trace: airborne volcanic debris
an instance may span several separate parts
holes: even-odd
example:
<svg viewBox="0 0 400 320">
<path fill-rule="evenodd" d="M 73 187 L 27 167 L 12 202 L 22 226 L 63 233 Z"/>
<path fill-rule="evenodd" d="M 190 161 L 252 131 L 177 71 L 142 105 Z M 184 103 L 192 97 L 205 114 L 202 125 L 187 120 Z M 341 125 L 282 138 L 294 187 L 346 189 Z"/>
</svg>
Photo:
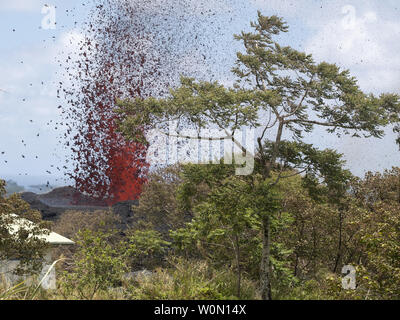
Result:
<svg viewBox="0 0 400 320">
<path fill-rule="evenodd" d="M 80 30 L 83 36 L 75 53 L 67 54 L 66 62 L 61 62 L 64 66 L 65 77 L 70 84 L 59 82 L 58 96 L 65 101 L 61 109 L 66 124 L 65 147 L 73 151 L 70 160 L 73 164 L 73 169 L 66 174 L 73 180 L 78 190 L 99 199 L 107 199 L 108 205 L 119 201 L 134 200 L 139 197 L 149 166 L 146 160 L 147 145 L 127 142 L 117 130 L 118 115 L 114 112 L 116 99 L 165 95 L 170 87 L 178 83 L 181 70 L 187 75 L 194 71 L 185 72 L 182 62 L 185 57 L 198 56 L 202 64 L 209 58 L 212 44 L 203 41 L 209 38 L 205 26 L 214 25 L 207 20 L 213 13 L 193 14 L 193 0 L 176 0 L 172 2 L 136 0 L 102 0 L 93 2 L 88 0 L 84 4 L 92 6 L 88 17 Z M 145 131 L 150 128 L 140 128 Z"/>
</svg>

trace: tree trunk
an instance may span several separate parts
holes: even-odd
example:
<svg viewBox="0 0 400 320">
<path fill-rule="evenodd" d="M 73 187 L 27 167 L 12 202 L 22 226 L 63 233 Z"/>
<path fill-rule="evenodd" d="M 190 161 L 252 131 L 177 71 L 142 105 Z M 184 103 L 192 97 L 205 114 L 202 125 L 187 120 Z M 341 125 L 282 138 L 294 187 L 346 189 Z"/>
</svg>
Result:
<svg viewBox="0 0 400 320">
<path fill-rule="evenodd" d="M 333 269 L 333 273 L 336 273 L 341 259 L 342 251 L 342 231 L 343 219 L 342 212 L 340 209 L 339 214 L 339 233 L 338 248 L 337 255 L 335 260 L 335 264 Z"/>
<path fill-rule="evenodd" d="M 270 261 L 270 246 L 271 242 L 270 235 L 270 218 L 267 214 L 263 219 L 263 240 L 262 257 L 260 274 L 260 278 L 261 296 L 263 300 L 272 300 L 271 293 L 271 284 Z"/>
<path fill-rule="evenodd" d="M 240 251 L 239 238 L 236 234 L 235 239 L 235 244 L 236 246 L 235 251 L 237 270 L 237 296 L 240 300 L 241 296 L 241 275 L 240 256 Z"/>
<path fill-rule="evenodd" d="M 298 272 L 299 256 L 297 252 L 295 252 L 295 257 L 296 255 L 294 269 L 294 273 L 293 273 L 296 278 L 298 274 Z"/>
<path fill-rule="evenodd" d="M 271 287 L 270 257 L 271 238 L 270 233 L 270 217 L 267 213 L 262 219 L 263 237 L 263 241 L 262 256 L 260 272 L 260 282 L 261 296 L 263 300 L 272 300 Z M 279 123 L 277 134 L 271 157 L 265 165 L 264 174 L 263 173 L 264 178 L 269 178 L 274 165 L 279 153 L 279 147 L 285 123 L 283 118 L 278 117 Z"/>
<path fill-rule="evenodd" d="M 398 181 L 398 201 L 400 204 L 400 176 L 399 174 Z"/>
</svg>

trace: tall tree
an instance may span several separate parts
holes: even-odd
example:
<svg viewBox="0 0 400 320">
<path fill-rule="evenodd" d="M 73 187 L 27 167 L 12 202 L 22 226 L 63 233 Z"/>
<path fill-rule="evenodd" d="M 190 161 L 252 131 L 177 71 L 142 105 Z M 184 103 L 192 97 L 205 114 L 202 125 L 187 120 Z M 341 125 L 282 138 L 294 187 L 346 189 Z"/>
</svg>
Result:
<svg viewBox="0 0 400 320">
<path fill-rule="evenodd" d="M 238 176 L 234 176 L 235 168 L 231 165 L 223 165 L 219 166 L 207 165 L 201 167 L 189 164 L 183 167 L 182 178 L 183 182 L 178 190 L 178 197 L 184 210 L 193 211 L 193 220 L 183 228 L 171 232 L 172 237 L 175 241 L 175 245 L 180 249 L 185 249 L 193 253 L 198 251 L 202 257 L 212 262 L 215 266 L 225 268 L 234 261 L 233 268 L 236 272 L 237 280 L 236 294 L 240 299 L 242 275 L 250 263 L 251 257 L 255 256 L 258 248 L 259 241 L 257 236 L 259 232 L 259 221 L 253 213 L 249 204 L 252 200 L 252 184 Z"/>
<path fill-rule="evenodd" d="M 311 56 L 287 46 L 281 46 L 276 39 L 280 34 L 288 32 L 288 27 L 282 19 L 276 16 L 263 16 L 259 11 L 257 21 L 251 22 L 252 32 L 243 32 L 233 37 L 244 44 L 244 52 L 237 52 L 237 61 L 232 70 L 237 79 L 236 83 L 231 87 L 225 87 L 217 82 L 196 81 L 192 78 L 181 77 L 181 86 L 175 89 L 171 89 L 169 97 L 160 99 L 154 98 L 119 101 L 120 113 L 123 119 L 120 128 L 127 138 L 140 140 L 141 133 L 134 129 L 140 125 L 151 127 L 166 128 L 170 119 L 178 119 L 180 124 L 191 125 L 199 130 L 216 126 L 225 131 L 236 144 L 241 144 L 234 137 L 235 132 L 244 126 L 255 128 L 260 133 L 255 142 L 258 146 L 257 163 L 257 174 L 272 187 L 287 175 L 283 173 L 287 167 L 296 170 L 296 174 L 304 173 L 304 179 L 311 185 L 322 175 L 325 184 L 338 191 L 346 187 L 344 183 L 349 176 L 342 168 L 342 162 L 339 155 L 331 150 L 320 151 L 302 141 L 304 133 L 311 133 L 316 126 L 325 128 L 329 134 L 351 134 L 356 137 L 383 137 L 385 126 L 399 122 L 400 109 L 399 98 L 396 94 L 382 94 L 378 97 L 372 94 L 366 94 L 359 87 L 355 78 L 351 76 L 349 70 L 341 70 L 337 65 L 324 62 L 316 63 Z M 258 205 L 263 232 L 263 249 L 260 276 L 260 282 L 263 299 L 271 299 L 270 276 L 270 221 L 272 212 L 268 211 L 268 204 L 260 201 Z M 284 141 L 285 133 L 292 133 L 292 141 Z M 275 179 L 272 175 L 273 171 L 279 171 Z"/>
</svg>

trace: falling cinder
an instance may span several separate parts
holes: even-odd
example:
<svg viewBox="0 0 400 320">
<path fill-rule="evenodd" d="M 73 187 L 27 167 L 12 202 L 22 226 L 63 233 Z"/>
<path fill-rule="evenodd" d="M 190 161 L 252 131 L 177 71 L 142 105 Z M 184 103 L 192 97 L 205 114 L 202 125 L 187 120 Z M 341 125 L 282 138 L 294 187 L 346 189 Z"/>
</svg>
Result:
<svg viewBox="0 0 400 320">
<path fill-rule="evenodd" d="M 149 166 L 145 161 L 147 146 L 127 142 L 117 131 L 115 121 L 117 117 L 113 111 L 116 98 L 146 97 L 150 95 L 161 96 L 167 93 L 169 87 L 177 84 L 181 71 L 187 76 L 195 72 L 192 60 L 187 65 L 189 70 L 185 70 L 184 61 L 189 57 L 198 57 L 198 63 L 205 68 L 201 71 L 212 77 L 211 71 L 207 72 L 205 61 L 210 61 L 215 44 L 210 41 L 211 35 L 221 31 L 214 17 L 215 13 L 206 8 L 208 1 L 178 0 L 171 1 L 121 0 L 98 0 L 90 12 L 88 18 L 82 27 L 84 38 L 79 44 L 78 57 L 74 58 L 74 53 L 61 55 L 67 57 L 66 61 L 59 60 L 58 63 L 64 66 L 66 78 L 73 84 L 59 83 L 58 97 L 66 101 L 61 109 L 66 125 L 65 146 L 72 151 L 71 161 L 74 169 L 66 175 L 74 180 L 78 189 L 95 197 L 108 198 L 110 203 L 123 200 L 136 199 L 139 195 Z M 92 1 L 86 1 L 82 4 L 92 4 Z"/>
</svg>

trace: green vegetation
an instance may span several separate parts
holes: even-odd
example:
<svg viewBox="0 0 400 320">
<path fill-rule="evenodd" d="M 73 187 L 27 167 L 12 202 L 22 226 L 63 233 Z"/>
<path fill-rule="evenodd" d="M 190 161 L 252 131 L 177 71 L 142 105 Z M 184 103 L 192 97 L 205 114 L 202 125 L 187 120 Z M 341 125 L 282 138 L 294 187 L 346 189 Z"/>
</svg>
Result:
<svg viewBox="0 0 400 320">
<path fill-rule="evenodd" d="M 254 170 L 246 175 L 236 175 L 236 164 L 209 164 L 203 165 L 189 164 L 164 168 L 151 174 L 141 196 L 139 206 L 134 208 L 135 222 L 122 232 L 115 229 L 118 220 L 111 211 L 88 214 L 71 211 L 54 224 L 53 229 L 75 240 L 77 245 L 69 251 L 60 252 L 65 260 L 58 267 L 61 277 L 56 291 L 36 292 L 34 299 L 400 299 L 400 168 L 393 168 L 382 173 L 369 173 L 362 179 L 353 176 L 344 166 L 342 155 L 331 149 L 321 150 L 303 141 L 304 134 L 312 132 L 315 127 L 326 128 L 328 134 L 350 134 L 356 137 L 383 137 L 385 126 L 398 124 L 400 120 L 399 96 L 392 94 L 373 95 L 362 92 L 349 72 L 326 62 L 316 63 L 311 56 L 279 44 L 275 39 L 289 30 L 283 20 L 275 16 L 266 17 L 259 13 L 257 21 L 252 23 L 253 32 L 234 35 L 244 46 L 244 52 L 237 53 L 237 62 L 232 71 L 238 78 L 233 88 L 227 88 L 215 82 L 211 83 L 182 77 L 180 87 L 171 90 L 168 97 L 119 101 L 120 129 L 128 139 L 144 142 L 143 128 L 166 129 L 171 118 L 180 120 L 181 124 L 198 129 L 217 126 L 234 139 L 234 133 L 246 126 L 254 128 L 261 133 L 255 141 L 258 147 L 254 157 Z M 342 268 L 345 264 L 356 267 L 356 290 L 347 290 L 342 287 Z M 15 196 L 2 200 L 1 213 L 28 207 Z M 4 291 L 0 290 L 0 298 L 24 298 L 18 290 Z M 9 203 L 20 204 L 7 210 Z"/>
<path fill-rule="evenodd" d="M 48 248 L 46 242 L 40 237 L 46 234 L 45 228 L 49 225 L 41 220 L 41 216 L 40 212 L 31 209 L 29 205 L 18 196 L 20 195 L 14 194 L 6 198 L 5 182 L 0 179 L 0 261 L 13 260 L 21 261 L 15 271 L 17 274 L 28 273 L 34 273 L 41 269 L 42 265 L 42 260 L 46 250 Z M 34 227 L 28 224 L 28 223 L 17 221 L 16 218 L 24 218 L 35 223 Z M 14 231 L 14 227 L 17 222 L 18 228 Z"/>
<path fill-rule="evenodd" d="M 394 94 L 382 94 L 378 97 L 363 92 L 348 70 L 341 70 L 337 65 L 324 62 L 316 63 L 311 56 L 279 43 L 279 35 L 288 32 L 288 27 L 282 19 L 276 16 L 266 17 L 259 12 L 257 21 L 251 23 L 252 31 L 235 35 L 235 39 L 243 43 L 244 51 L 237 53 L 237 61 L 231 72 L 237 77 L 233 87 L 227 88 L 217 82 L 196 81 L 192 78 L 181 77 L 181 86 L 170 90 L 169 96 L 160 98 L 153 97 L 119 101 L 119 112 L 121 116 L 120 129 L 129 140 L 144 142 L 143 128 L 156 128 L 167 134 L 171 119 L 177 120 L 181 127 L 177 130 L 190 126 L 200 133 L 202 129 L 217 127 L 224 132 L 249 156 L 255 156 L 256 168 L 245 177 L 226 177 L 222 180 L 202 178 L 195 183 L 204 182 L 210 189 L 211 199 L 197 199 L 201 206 L 197 206 L 195 211 L 203 211 L 199 216 L 211 215 L 216 218 L 212 223 L 221 224 L 224 219 L 235 223 L 225 228 L 217 228 L 211 233 L 235 238 L 233 247 L 238 262 L 240 238 L 235 236 L 246 223 L 245 218 L 257 221 L 260 228 L 261 254 L 259 280 L 262 299 L 272 299 L 273 266 L 274 262 L 273 250 L 281 250 L 272 241 L 275 221 L 282 222 L 278 217 L 283 200 L 280 190 L 285 178 L 301 174 L 303 185 L 310 190 L 311 198 L 320 198 L 325 194 L 329 195 L 329 200 L 338 212 L 340 222 L 346 205 L 343 201 L 351 174 L 342 168 L 341 155 L 332 150 L 320 150 L 304 142 L 304 134 L 312 132 L 316 126 L 325 128 L 328 134 L 350 134 L 355 137 L 383 137 L 385 125 L 400 123 L 400 108 L 399 97 Z M 253 155 L 235 137 L 235 133 L 244 127 L 251 127 L 262 133 L 257 138 L 257 154 Z M 334 273 L 337 270 L 341 256 L 342 241 L 338 246 Z M 249 190 L 243 197 L 232 199 L 234 192 Z M 237 261 L 239 292 L 241 268 Z M 284 140 L 290 134 L 293 140 Z M 267 136 L 275 136 L 271 141 Z"/>
<path fill-rule="evenodd" d="M 254 203 L 266 201 L 274 206 L 275 213 L 271 220 L 271 299 L 400 299 L 400 268 L 399 264 L 400 224 L 400 167 L 381 173 L 368 173 L 364 179 L 351 177 L 339 201 L 333 198 L 324 183 L 317 183 L 310 189 L 299 175 L 282 180 L 271 199 L 250 191 L 246 182 L 234 174 L 234 167 L 227 165 L 186 165 L 179 168 L 166 168 L 166 180 L 161 179 L 163 170 L 159 170 L 147 184 L 144 196 L 148 199 L 156 197 L 159 189 L 168 188 L 172 172 L 181 178 L 167 207 L 177 205 L 174 220 L 177 224 L 167 236 L 157 231 L 164 223 L 156 223 L 156 216 L 165 214 L 160 204 L 158 213 L 153 211 L 149 219 L 145 219 L 132 226 L 122 235 L 112 227 L 112 212 L 85 215 L 81 228 L 61 218 L 52 228 L 65 231 L 78 244 L 67 254 L 59 252 L 64 261 L 57 262 L 58 290 L 48 291 L 20 284 L 13 288 L 0 287 L 0 299 L 262 299 L 259 277 L 262 254 L 262 225 L 254 211 Z M 345 265 L 353 265 L 356 269 L 356 290 L 343 290 L 341 269 Z M 185 223 L 183 212 L 193 218 Z M 69 216 L 79 217 L 78 212 L 70 212 Z"/>
</svg>

